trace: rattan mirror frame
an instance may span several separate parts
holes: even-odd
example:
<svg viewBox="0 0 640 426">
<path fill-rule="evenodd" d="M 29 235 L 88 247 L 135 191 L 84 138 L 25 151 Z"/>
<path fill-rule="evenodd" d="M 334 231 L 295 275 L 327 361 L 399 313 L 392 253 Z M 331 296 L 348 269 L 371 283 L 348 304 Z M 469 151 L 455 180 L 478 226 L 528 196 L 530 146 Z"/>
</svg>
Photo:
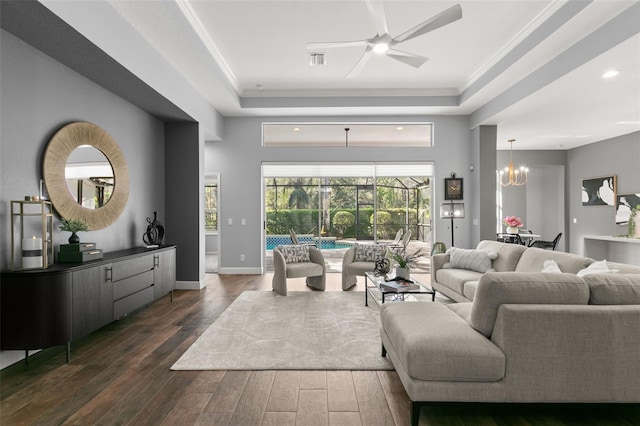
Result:
<svg viewBox="0 0 640 426">
<path fill-rule="evenodd" d="M 56 132 L 48 144 L 44 154 L 43 167 L 43 177 L 49 197 L 56 211 L 63 217 L 67 219 L 84 219 L 89 225 L 91 231 L 105 228 L 117 220 L 126 206 L 129 193 L 129 175 L 124 155 L 115 141 L 105 130 L 94 124 L 86 122 L 75 122 L 66 125 Z M 96 209 L 90 209 L 83 207 L 76 202 L 68 190 L 65 178 L 65 168 L 67 160 L 72 151 L 82 145 L 89 145 L 101 151 L 107 158 L 111 164 L 114 174 L 114 189 L 111 197 L 105 205 Z"/>
</svg>

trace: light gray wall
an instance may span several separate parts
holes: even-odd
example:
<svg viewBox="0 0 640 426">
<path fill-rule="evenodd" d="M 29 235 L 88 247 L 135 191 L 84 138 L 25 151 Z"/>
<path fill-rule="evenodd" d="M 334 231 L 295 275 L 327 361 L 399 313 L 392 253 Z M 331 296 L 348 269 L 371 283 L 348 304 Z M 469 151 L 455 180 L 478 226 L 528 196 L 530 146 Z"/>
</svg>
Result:
<svg viewBox="0 0 640 426">
<path fill-rule="evenodd" d="M 130 193 L 128 202 L 119 220 L 103 230 L 79 234 L 82 240 L 96 242 L 99 248 L 109 251 L 141 245 L 147 217 L 158 211 L 161 219 L 165 208 L 164 163 L 164 123 L 111 93 L 2 30 L 0 34 L 1 56 L 0 90 L 2 94 L 0 101 L 0 205 L 0 225 L 2 232 L 1 269 L 8 269 L 10 260 L 10 234 L 9 201 L 24 199 L 24 195 L 38 195 L 41 175 L 42 156 L 47 143 L 55 131 L 65 124 L 76 121 L 86 121 L 94 123 L 105 129 L 116 141 L 125 155 L 130 175 Z M 58 231 L 59 220 L 54 220 L 54 245 L 65 243 L 69 233 Z"/>
<path fill-rule="evenodd" d="M 471 133 L 468 127 L 468 120 L 466 116 L 352 117 L 305 117 L 249 118 L 231 117 L 225 119 L 225 135 L 223 143 L 207 143 L 205 150 L 205 174 L 220 173 L 220 211 L 219 215 L 220 233 L 220 269 L 229 272 L 259 268 L 262 264 L 263 233 L 261 162 L 323 162 L 392 161 L 403 162 L 434 161 L 436 174 L 433 185 L 435 193 L 434 206 L 438 207 L 443 198 L 443 179 L 453 172 L 465 179 L 465 186 L 473 187 L 474 174 L 469 174 Z M 434 146 L 429 148 L 363 148 L 353 147 L 331 148 L 265 148 L 261 146 L 261 126 L 263 121 L 333 121 L 337 122 L 398 121 L 417 121 L 434 121 Z M 456 222 L 456 246 L 469 247 L 471 216 Z M 451 238 L 447 221 L 438 219 L 436 214 L 434 239 Z M 240 261 L 240 254 L 245 254 L 245 262 Z M 241 225 L 241 218 L 246 218 L 246 225 Z M 230 218 L 233 225 L 227 224 Z"/>
<path fill-rule="evenodd" d="M 622 234 L 626 234 L 626 226 L 615 225 L 615 207 L 609 206 L 582 206 L 581 190 L 582 186 L 582 180 L 595 177 L 617 175 L 617 190 L 619 194 L 640 192 L 640 131 L 603 141 L 570 150 L 567 155 L 567 189 L 569 205 L 568 210 L 568 217 L 570 221 L 570 247 L 572 252 L 582 254 L 584 247 L 584 235 L 603 235 L 610 236 Z"/>
</svg>

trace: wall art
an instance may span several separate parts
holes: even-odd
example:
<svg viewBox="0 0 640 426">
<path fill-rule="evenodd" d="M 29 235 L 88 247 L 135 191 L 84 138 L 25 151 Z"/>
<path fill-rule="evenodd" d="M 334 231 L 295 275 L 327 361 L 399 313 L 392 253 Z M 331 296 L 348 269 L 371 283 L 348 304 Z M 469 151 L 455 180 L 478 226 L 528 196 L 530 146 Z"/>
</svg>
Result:
<svg viewBox="0 0 640 426">
<path fill-rule="evenodd" d="M 616 203 L 617 183 L 615 174 L 614 176 L 609 176 L 585 179 L 582 182 L 582 206 L 603 206 L 607 205 L 615 207 Z"/>
</svg>

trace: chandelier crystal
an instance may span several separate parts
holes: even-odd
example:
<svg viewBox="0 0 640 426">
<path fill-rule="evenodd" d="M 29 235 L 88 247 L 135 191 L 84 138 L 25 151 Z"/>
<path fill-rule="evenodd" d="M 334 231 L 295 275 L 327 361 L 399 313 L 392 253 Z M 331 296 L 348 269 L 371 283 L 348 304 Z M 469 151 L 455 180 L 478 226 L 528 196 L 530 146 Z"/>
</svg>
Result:
<svg viewBox="0 0 640 426">
<path fill-rule="evenodd" d="M 529 169 L 523 166 L 516 170 L 513 165 L 512 154 L 512 145 L 515 139 L 509 139 L 508 141 L 510 145 L 510 161 L 508 166 L 503 170 L 499 171 L 501 185 L 505 187 L 508 186 L 520 186 L 525 185 L 527 181 L 528 173 Z"/>
</svg>

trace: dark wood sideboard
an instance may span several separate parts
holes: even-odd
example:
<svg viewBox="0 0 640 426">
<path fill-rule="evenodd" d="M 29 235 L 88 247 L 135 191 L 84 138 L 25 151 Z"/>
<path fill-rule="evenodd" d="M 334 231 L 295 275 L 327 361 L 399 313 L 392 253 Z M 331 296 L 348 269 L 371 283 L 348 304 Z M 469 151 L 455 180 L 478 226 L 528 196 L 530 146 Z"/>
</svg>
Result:
<svg viewBox="0 0 640 426">
<path fill-rule="evenodd" d="M 25 350 L 25 360 L 29 349 L 38 349 L 67 344 L 67 363 L 70 358 L 71 342 L 170 293 L 172 300 L 176 279 L 176 246 L 163 246 L 155 249 L 135 248 L 105 253 L 103 259 L 82 263 L 58 263 L 47 269 L 39 270 L 2 272 L 0 284 L 0 350 Z"/>
</svg>

